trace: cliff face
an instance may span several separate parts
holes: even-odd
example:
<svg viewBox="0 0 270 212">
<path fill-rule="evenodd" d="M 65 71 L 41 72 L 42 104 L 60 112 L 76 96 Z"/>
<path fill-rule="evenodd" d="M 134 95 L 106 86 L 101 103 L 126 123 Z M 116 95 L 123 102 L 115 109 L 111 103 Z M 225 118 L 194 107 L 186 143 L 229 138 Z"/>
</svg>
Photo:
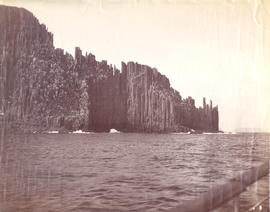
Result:
<svg viewBox="0 0 270 212">
<path fill-rule="evenodd" d="M 0 110 L 2 106 L 9 121 L 14 122 L 30 123 L 37 126 L 47 128 L 63 128 L 69 130 L 83 129 L 83 130 L 106 131 L 113 128 L 123 131 L 152 132 L 174 132 L 187 131 L 191 128 L 196 130 L 213 131 L 218 131 L 218 108 L 207 105 L 204 98 L 204 108 L 196 108 L 194 99 L 190 97 L 183 99 L 178 92 L 171 88 L 169 80 L 155 69 L 147 66 L 132 62 L 122 63 L 121 71 L 104 61 L 98 62 L 93 54 L 82 55 L 82 51 L 78 48 L 75 49 L 75 58 L 61 49 L 55 49 L 53 45 L 53 35 L 47 31 L 45 25 L 41 25 L 33 15 L 24 9 L 12 7 L 0 6 Z"/>
</svg>

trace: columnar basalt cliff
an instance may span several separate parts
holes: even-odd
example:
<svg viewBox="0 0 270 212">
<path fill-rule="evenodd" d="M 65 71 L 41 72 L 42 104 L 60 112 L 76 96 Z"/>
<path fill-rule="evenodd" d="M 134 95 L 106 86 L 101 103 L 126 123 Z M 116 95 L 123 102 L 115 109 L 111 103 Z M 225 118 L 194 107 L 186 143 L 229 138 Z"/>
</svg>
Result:
<svg viewBox="0 0 270 212">
<path fill-rule="evenodd" d="M 0 6 L 0 72 L 1 86 L 0 95 L 1 99 L 0 106 L 11 123 L 17 122 L 26 123 L 42 128 L 74 130 L 80 129 L 98 131 L 107 131 L 112 128 L 122 131 L 149 132 L 174 132 L 189 131 L 190 129 L 206 131 L 218 131 L 218 107 L 212 107 L 212 101 L 208 106 L 204 98 L 203 108 L 196 108 L 194 99 L 190 97 L 183 99 L 177 91 L 171 88 L 169 80 L 155 69 L 148 66 L 132 62 L 122 63 L 121 71 L 103 61 L 97 61 L 94 55 L 90 54 L 82 55 L 82 51 L 78 48 L 75 49 L 75 58 L 61 49 L 55 49 L 53 42 L 53 35 L 47 31 L 46 26 L 42 24 L 27 10 L 20 8 Z"/>
</svg>

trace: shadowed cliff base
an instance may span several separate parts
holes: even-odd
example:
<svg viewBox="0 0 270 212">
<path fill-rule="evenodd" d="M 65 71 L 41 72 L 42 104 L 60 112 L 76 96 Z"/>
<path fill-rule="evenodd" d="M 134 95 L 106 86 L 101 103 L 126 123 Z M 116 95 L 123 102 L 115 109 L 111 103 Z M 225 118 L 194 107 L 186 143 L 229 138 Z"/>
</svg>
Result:
<svg viewBox="0 0 270 212">
<path fill-rule="evenodd" d="M 112 128 L 125 132 L 186 132 L 191 130 L 217 132 L 219 128 L 218 106 L 213 107 L 211 100 L 209 105 L 203 99 L 203 107 L 196 108 L 194 99 L 190 97 L 183 99 L 179 93 L 171 87 L 168 78 L 149 66 L 131 62 L 126 63 L 122 62 L 121 71 L 104 61 L 97 61 L 94 55 L 87 53 L 83 56 L 80 48 L 76 47 L 74 57 L 63 50 L 55 48 L 53 44 L 53 34 L 47 31 L 46 25 L 42 24 L 27 10 L 14 7 L 0 6 L 0 71 L 1 85 L 0 94 L 1 100 L 0 105 L 5 115 L 7 122 L 12 123 L 13 127 L 21 128 L 27 125 L 33 129 L 59 129 L 71 131 L 80 129 L 86 131 L 108 131 Z"/>
</svg>

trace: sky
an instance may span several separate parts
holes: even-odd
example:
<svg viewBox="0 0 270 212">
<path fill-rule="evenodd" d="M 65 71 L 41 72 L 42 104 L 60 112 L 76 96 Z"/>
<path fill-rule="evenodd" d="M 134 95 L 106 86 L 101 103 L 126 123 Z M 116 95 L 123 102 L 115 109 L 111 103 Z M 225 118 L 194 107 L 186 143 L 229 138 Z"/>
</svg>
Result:
<svg viewBox="0 0 270 212">
<path fill-rule="evenodd" d="M 270 15 L 270 1 L 264 0 L 145 0 L 0 0 L 2 4 L 24 7 L 32 12 L 54 35 L 54 44 L 56 48 L 61 48 L 74 55 L 74 50 L 77 45 L 85 52 L 90 52 L 95 55 L 98 60 L 106 60 L 120 69 L 121 60 L 125 62 L 133 61 L 155 67 L 169 78 L 172 87 L 180 92 L 182 97 L 192 96 L 196 102 L 196 106 L 201 106 L 203 97 L 219 106 L 220 129 L 226 131 L 234 131 L 238 129 L 243 129 L 270 131 Z"/>
</svg>

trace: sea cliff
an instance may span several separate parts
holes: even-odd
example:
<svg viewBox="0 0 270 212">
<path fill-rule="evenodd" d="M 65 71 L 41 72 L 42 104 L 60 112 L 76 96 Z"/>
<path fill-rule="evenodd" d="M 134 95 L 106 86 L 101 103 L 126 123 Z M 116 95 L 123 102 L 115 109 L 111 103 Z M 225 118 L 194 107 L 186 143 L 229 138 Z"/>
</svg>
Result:
<svg viewBox="0 0 270 212">
<path fill-rule="evenodd" d="M 123 63 L 120 70 L 104 61 L 97 61 L 94 55 L 89 53 L 83 54 L 79 47 L 75 47 L 75 57 L 61 49 L 55 48 L 53 44 L 53 34 L 49 32 L 44 24 L 40 24 L 33 14 L 25 9 L 0 5 L 0 108 L 5 114 L 6 120 L 14 125 L 30 125 L 34 128 L 41 129 L 62 129 L 70 131 L 79 129 L 87 131 L 108 131 L 112 128 L 126 132 L 180 132 L 192 130 L 217 132 L 219 128 L 219 122 L 218 107 L 213 107 L 211 100 L 209 105 L 203 99 L 203 107 L 196 108 L 194 99 L 190 97 L 185 99 L 175 90 L 171 87 L 168 78 L 160 73 L 154 68 L 133 62 Z"/>
</svg>

